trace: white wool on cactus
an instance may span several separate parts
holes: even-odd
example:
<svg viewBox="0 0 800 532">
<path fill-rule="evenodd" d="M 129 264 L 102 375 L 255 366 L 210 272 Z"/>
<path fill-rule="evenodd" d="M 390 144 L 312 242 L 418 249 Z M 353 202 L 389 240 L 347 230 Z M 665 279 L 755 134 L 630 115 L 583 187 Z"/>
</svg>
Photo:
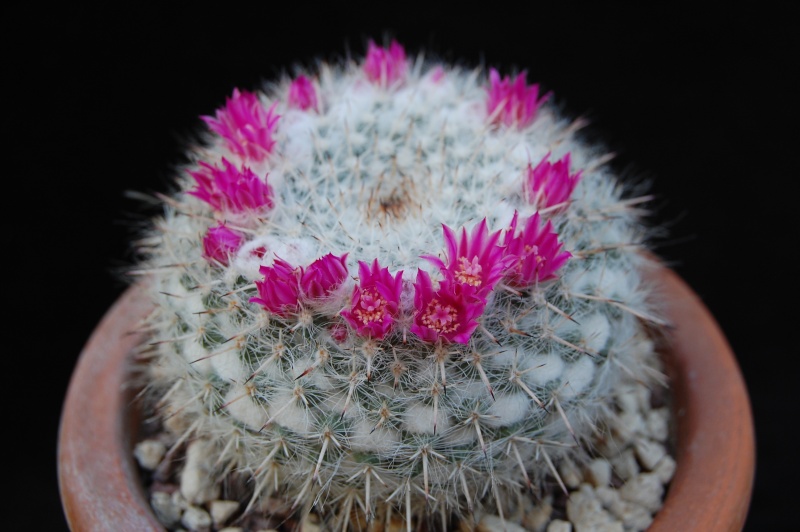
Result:
<svg viewBox="0 0 800 532">
<path fill-rule="evenodd" d="M 329 64 L 272 82 L 257 91 L 235 90 L 214 115 L 204 116 L 203 140 L 189 150 L 190 163 L 176 177 L 178 191 L 162 197 L 165 209 L 140 242 L 137 272 L 145 278 L 156 306 L 148 321 L 153 348 L 146 390 L 162 417 L 180 432 L 180 441 L 203 441 L 215 467 L 207 473 L 220 482 L 232 471 L 253 477 L 248 510 L 265 497 L 283 497 L 299 512 L 314 512 L 345 528 L 359 511 L 367 521 L 391 511 L 411 524 L 429 518 L 446 522 L 482 509 L 507 517 L 529 489 L 540 495 L 560 483 L 560 463 L 590 463 L 597 438 L 614 425 L 616 395 L 623 378 L 656 383 L 660 366 L 649 329 L 660 321 L 658 303 L 640 274 L 652 229 L 643 222 L 645 197 L 638 197 L 606 164 L 610 158 L 602 147 L 588 145 L 579 138 L 580 123 L 562 115 L 550 95 L 527 83 L 525 71 L 512 78 L 408 56 L 395 41 L 385 48 L 371 43 L 364 59 Z"/>
</svg>

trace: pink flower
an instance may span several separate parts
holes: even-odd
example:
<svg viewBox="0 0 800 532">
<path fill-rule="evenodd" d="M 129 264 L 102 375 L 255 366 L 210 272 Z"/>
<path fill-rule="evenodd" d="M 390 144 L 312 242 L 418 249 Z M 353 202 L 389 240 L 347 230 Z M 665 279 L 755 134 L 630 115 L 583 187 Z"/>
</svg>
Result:
<svg viewBox="0 0 800 532">
<path fill-rule="evenodd" d="M 202 116 L 201 119 L 208 125 L 210 129 L 224 138 L 229 149 L 242 157 L 257 161 L 263 160 L 272 150 L 275 143 L 272 137 L 279 115 L 274 113 L 277 102 L 267 110 L 262 106 L 256 94 L 249 92 L 244 92 L 234 89 L 232 97 L 226 98 L 226 105 L 216 111 L 216 117 Z"/>
<path fill-rule="evenodd" d="M 228 265 L 230 255 L 236 252 L 242 244 L 244 239 L 242 235 L 237 232 L 230 229 L 223 225 L 218 225 L 213 227 L 209 228 L 202 241 L 203 247 L 203 257 L 210 261 L 216 261 L 224 265 Z"/>
<path fill-rule="evenodd" d="M 562 159 L 554 163 L 548 162 L 549 154 L 542 159 L 535 167 L 528 166 L 525 192 L 529 202 L 539 209 L 544 209 L 555 205 L 564 204 L 569 200 L 581 176 L 581 170 L 570 175 L 570 155 L 568 152 Z"/>
<path fill-rule="evenodd" d="M 283 260 L 276 258 L 272 266 L 263 266 L 258 270 L 265 278 L 261 281 L 255 281 L 260 296 L 251 298 L 250 302 L 257 303 L 269 311 L 281 316 L 285 316 L 298 311 L 300 291 L 299 278 L 299 269 L 294 268 Z"/>
<path fill-rule="evenodd" d="M 302 74 L 293 80 L 289 88 L 288 99 L 288 103 L 289 107 L 298 108 L 302 110 L 306 110 L 310 108 L 317 110 L 318 106 L 316 91 L 314 86 L 310 79 Z"/>
<path fill-rule="evenodd" d="M 435 292 L 429 274 L 423 270 L 419 270 L 415 284 L 415 297 L 414 302 L 416 310 L 413 324 L 409 330 L 425 341 L 433 343 L 441 339 L 447 342 L 466 344 L 474 331 L 478 326 L 477 318 L 482 314 L 485 304 L 483 300 L 475 297 L 469 291 L 464 289 L 465 285 L 451 282 L 447 279 L 443 280 Z"/>
<path fill-rule="evenodd" d="M 376 258 L 370 267 L 364 261 L 359 261 L 359 284 L 354 288 L 350 309 L 343 310 L 341 314 L 356 330 L 359 335 L 371 337 L 379 340 L 384 338 L 394 323 L 398 310 L 402 287 L 402 270 L 392 277 L 387 268 L 380 268 Z"/>
<path fill-rule="evenodd" d="M 365 73 L 370 81 L 383 87 L 389 86 L 405 77 L 408 69 L 405 50 L 400 44 L 393 40 L 389 48 L 378 47 L 371 39 L 368 44 L 368 49 L 363 68 Z"/>
<path fill-rule="evenodd" d="M 556 278 L 556 271 L 563 266 L 572 255 L 567 251 L 560 249 L 563 245 L 558 240 L 558 235 L 552 231 L 552 224 L 549 220 L 542 228 L 539 212 L 530 217 L 517 235 L 517 227 L 518 213 L 515 212 L 506 236 L 507 245 L 506 253 L 516 258 L 506 274 L 506 282 L 514 286 L 526 286 L 551 279 Z"/>
<path fill-rule="evenodd" d="M 272 208 L 273 204 L 272 198 L 273 194 L 272 188 L 265 182 L 258 178 L 248 167 L 244 167 L 240 170 L 232 163 L 222 157 L 223 168 L 218 168 L 202 161 L 199 163 L 202 169 L 188 172 L 197 182 L 197 187 L 188 193 L 208 203 L 215 211 L 237 213 L 248 211 L 266 210 Z"/>
<path fill-rule="evenodd" d="M 487 102 L 487 111 L 491 121 L 495 123 L 502 123 L 508 126 L 515 125 L 519 128 L 523 128 L 530 124 L 534 119 L 538 109 L 550 95 L 550 92 L 539 98 L 539 84 L 534 84 L 528 87 L 525 80 L 526 72 L 522 72 L 512 81 L 508 75 L 501 80 L 497 70 L 493 68 L 490 71 L 490 84 L 487 90 L 488 95 Z"/>
<path fill-rule="evenodd" d="M 464 285 L 464 290 L 471 293 L 484 300 L 496 283 L 502 276 L 505 269 L 513 262 L 514 258 L 506 254 L 503 246 L 497 244 L 501 235 L 501 231 L 489 234 L 485 218 L 468 235 L 466 229 L 462 228 L 458 242 L 454 231 L 447 226 L 443 225 L 447 259 L 446 263 L 437 257 L 427 256 L 422 257 L 436 265 L 451 283 Z"/>
<path fill-rule="evenodd" d="M 305 298 L 312 299 L 317 299 L 325 297 L 339 287 L 346 277 L 348 272 L 346 264 L 347 253 L 339 257 L 330 253 L 316 260 L 306 268 L 300 268 L 300 287 Z"/>
</svg>

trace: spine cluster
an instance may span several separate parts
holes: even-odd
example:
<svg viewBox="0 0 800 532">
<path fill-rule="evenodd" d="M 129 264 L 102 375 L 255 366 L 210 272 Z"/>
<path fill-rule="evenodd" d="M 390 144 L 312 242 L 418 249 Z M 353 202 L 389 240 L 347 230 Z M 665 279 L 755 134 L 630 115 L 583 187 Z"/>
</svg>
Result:
<svg viewBox="0 0 800 532">
<path fill-rule="evenodd" d="M 204 116 L 204 141 L 190 150 L 191 163 L 177 178 L 180 191 L 166 198 L 164 212 L 141 242 L 142 261 L 136 272 L 145 277 L 157 306 L 148 324 L 154 335 L 148 390 L 181 442 L 202 440 L 214 483 L 235 471 L 252 477 L 251 507 L 267 497 L 282 497 L 297 511 L 316 512 L 344 526 L 358 515 L 367 520 L 390 511 L 404 516 L 408 524 L 435 514 L 447 520 L 485 506 L 503 515 L 526 490 L 537 490 L 558 477 L 558 463 L 588 457 L 592 442 L 614 416 L 615 387 L 623 373 L 648 383 L 657 362 L 644 323 L 658 321 L 649 288 L 639 275 L 647 233 L 641 221 L 640 198 L 625 198 L 623 185 L 605 165 L 607 154 L 578 140 L 577 124 L 563 117 L 537 85 L 528 85 L 523 71 L 513 79 L 410 58 L 395 41 L 386 49 L 371 42 L 365 58 L 282 79 L 257 92 L 235 90 L 213 116 Z"/>
</svg>

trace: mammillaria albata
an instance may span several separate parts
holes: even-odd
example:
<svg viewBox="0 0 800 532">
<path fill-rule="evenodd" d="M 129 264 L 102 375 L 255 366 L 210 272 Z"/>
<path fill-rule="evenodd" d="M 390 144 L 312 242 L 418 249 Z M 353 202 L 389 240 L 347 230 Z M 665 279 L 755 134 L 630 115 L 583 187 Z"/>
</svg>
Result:
<svg viewBox="0 0 800 532">
<path fill-rule="evenodd" d="M 409 529 L 421 522 L 444 527 L 482 511 L 510 520 L 522 497 L 532 500 L 565 488 L 561 466 L 589 461 L 620 413 L 616 405 L 623 378 L 653 384 L 661 374 L 649 328 L 659 322 L 657 300 L 641 274 L 652 230 L 643 224 L 645 196 L 638 196 L 607 167 L 608 154 L 579 140 L 580 122 L 562 116 L 551 95 L 528 83 L 524 71 L 509 77 L 408 56 L 396 41 L 385 48 L 370 42 L 365 58 L 328 64 L 274 82 L 257 91 L 235 89 L 215 114 L 203 117 L 203 138 L 189 149 L 190 163 L 176 175 L 178 191 L 161 197 L 165 208 L 140 241 L 137 268 L 156 304 L 145 325 L 152 334 L 146 393 L 180 444 L 192 443 L 209 463 L 207 482 L 222 486 L 231 474 L 247 475 L 250 492 L 241 512 L 262 511 L 265 499 L 283 500 L 297 516 L 312 513 L 342 529 L 398 515 Z"/>
</svg>

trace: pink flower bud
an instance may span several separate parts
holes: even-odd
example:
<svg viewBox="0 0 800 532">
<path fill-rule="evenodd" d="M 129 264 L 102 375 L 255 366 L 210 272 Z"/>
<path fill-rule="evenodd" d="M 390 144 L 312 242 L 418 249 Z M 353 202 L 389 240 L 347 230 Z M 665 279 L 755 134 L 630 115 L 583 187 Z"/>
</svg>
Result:
<svg viewBox="0 0 800 532">
<path fill-rule="evenodd" d="M 562 245 L 558 240 L 558 236 L 552 229 L 552 224 L 549 220 L 542 228 L 540 216 L 537 212 L 527 220 L 522 228 L 517 232 L 518 213 L 515 212 L 506 236 L 506 253 L 515 259 L 506 275 L 506 280 L 510 285 L 522 287 L 549 280 L 557 277 L 556 271 L 563 266 L 572 255 L 567 251 L 561 250 Z"/>
<path fill-rule="evenodd" d="M 201 170 L 188 172 L 197 181 L 197 187 L 187 193 L 207 202 L 216 212 L 238 213 L 249 211 L 263 211 L 273 208 L 273 192 L 271 187 L 245 166 L 240 171 L 233 163 L 222 157 L 222 169 L 204 162 L 200 162 Z"/>
<path fill-rule="evenodd" d="M 305 269 L 301 268 L 300 273 L 300 285 L 302 293 L 306 299 L 318 299 L 327 296 L 340 286 L 346 277 L 348 272 L 346 264 L 347 253 L 339 257 L 329 253 L 315 261 Z"/>
<path fill-rule="evenodd" d="M 215 261 L 223 265 L 228 265 L 230 255 L 234 254 L 240 247 L 244 240 L 243 236 L 237 232 L 230 229 L 223 225 L 220 225 L 209 228 L 202 241 L 203 247 L 203 257 L 210 261 Z"/>
<path fill-rule="evenodd" d="M 259 295 L 258 297 L 253 297 L 249 300 L 282 317 L 298 311 L 300 290 L 299 283 L 299 270 L 282 260 L 276 258 L 272 266 L 262 266 L 258 271 L 265 276 L 263 280 L 255 282 Z"/>
<path fill-rule="evenodd" d="M 562 159 L 554 163 L 549 163 L 549 153 L 533 168 L 529 163 L 525 184 L 525 194 L 529 202 L 539 209 L 545 209 L 557 205 L 563 205 L 560 209 L 564 209 L 581 177 L 581 170 L 570 175 L 570 156 L 568 152 Z"/>
<path fill-rule="evenodd" d="M 274 111 L 276 104 L 272 105 L 268 110 L 262 106 L 256 94 L 250 92 L 234 89 L 232 96 L 226 99 L 225 106 L 217 110 L 214 117 L 208 116 L 201 117 L 211 130 L 223 137 L 229 150 L 244 158 L 256 161 L 260 161 L 266 158 L 271 152 L 275 143 L 272 137 L 279 117 Z"/>
<path fill-rule="evenodd" d="M 539 84 L 534 84 L 529 87 L 526 83 L 526 71 L 521 72 L 513 81 L 507 76 L 501 80 L 497 70 L 493 68 L 490 71 L 490 83 L 487 89 L 487 113 L 492 123 L 501 123 L 507 126 L 515 125 L 519 128 L 523 128 L 533 122 L 538 109 L 550 95 L 550 92 L 539 98 Z"/>
<path fill-rule="evenodd" d="M 393 40 L 389 48 L 378 47 L 371 39 L 368 44 L 368 49 L 363 67 L 365 73 L 368 79 L 373 83 L 383 87 L 387 87 L 405 78 L 408 68 L 405 50 L 400 44 Z"/>
<path fill-rule="evenodd" d="M 317 110 L 318 106 L 316 90 L 310 79 L 302 74 L 291 82 L 288 95 L 288 103 L 289 107 L 296 108 L 303 110 L 312 109 Z"/>
</svg>

